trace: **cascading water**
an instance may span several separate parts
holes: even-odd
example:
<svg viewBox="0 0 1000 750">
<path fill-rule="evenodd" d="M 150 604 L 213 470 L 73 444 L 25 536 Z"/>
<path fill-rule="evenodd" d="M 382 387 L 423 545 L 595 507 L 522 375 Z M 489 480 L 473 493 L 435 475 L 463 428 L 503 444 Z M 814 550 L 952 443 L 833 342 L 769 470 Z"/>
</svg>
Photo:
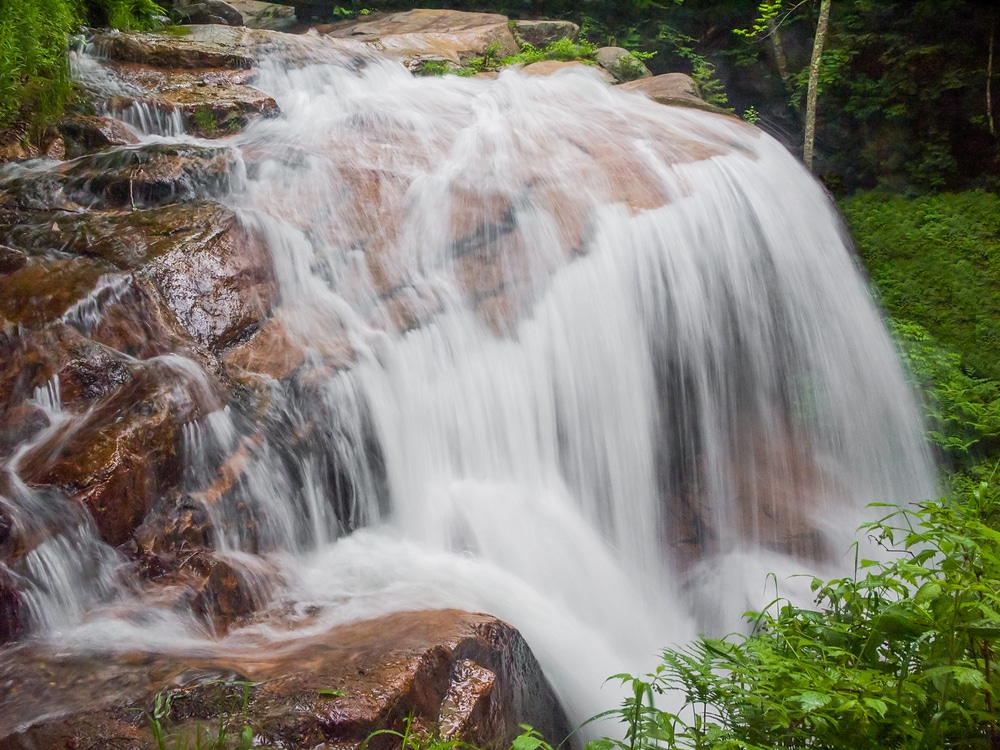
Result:
<svg viewBox="0 0 1000 750">
<path fill-rule="evenodd" d="M 294 376 L 271 383 L 270 410 L 260 424 L 230 406 L 185 429 L 186 491 L 211 516 L 212 546 L 262 581 L 259 600 L 279 617 L 236 630 L 210 648 L 236 651 L 263 638 L 288 639 L 288 619 L 303 633 L 394 610 L 445 606 L 487 611 L 510 621 L 523 632 L 575 721 L 616 704 L 600 686 L 610 673 L 649 668 L 659 647 L 705 630 L 738 629 L 740 613 L 760 601 L 766 571 L 784 574 L 839 564 L 868 502 L 909 502 L 934 494 L 918 418 L 888 338 L 847 248 L 838 217 L 822 190 L 779 144 L 734 118 L 657 104 L 639 95 L 614 91 L 587 70 L 567 70 L 546 79 L 507 70 L 495 80 L 412 77 L 397 63 L 332 61 L 263 66 L 257 85 L 277 99 L 283 113 L 227 140 L 246 164 L 246 177 L 224 198 L 271 250 L 283 300 L 273 319 L 305 355 Z M 110 548 L 92 567 L 103 572 L 72 619 L 62 598 L 39 604 L 38 626 L 93 648 L 210 649 L 194 618 L 165 610 L 124 617 L 106 579 L 117 563 Z M 237 462 L 236 479 L 220 494 L 212 484 Z M 114 295 L 114 278 L 100 288 Z"/>
</svg>

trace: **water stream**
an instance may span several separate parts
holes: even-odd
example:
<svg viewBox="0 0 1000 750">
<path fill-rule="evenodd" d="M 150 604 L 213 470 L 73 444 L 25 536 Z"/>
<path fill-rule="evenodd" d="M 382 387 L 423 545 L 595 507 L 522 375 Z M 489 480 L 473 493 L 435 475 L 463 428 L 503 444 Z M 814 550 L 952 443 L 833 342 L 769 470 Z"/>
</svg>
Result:
<svg viewBox="0 0 1000 750">
<path fill-rule="evenodd" d="M 112 583 L 121 558 L 89 537 L 86 519 L 61 520 L 69 530 L 36 554 L 40 597 L 32 600 L 39 633 L 86 649 L 240 650 L 254 643 L 322 630 L 336 623 L 402 609 L 454 607 L 494 613 L 521 629 L 575 722 L 618 703 L 602 682 L 612 673 L 651 669 L 659 648 L 699 633 L 739 629 L 742 612 L 771 598 L 764 576 L 775 571 L 781 595 L 795 595 L 799 571 L 844 571 L 855 529 L 870 502 L 909 502 L 935 494 L 920 421 L 893 350 L 828 195 L 778 143 L 734 118 L 657 104 L 640 95 L 612 90 L 589 70 L 568 70 L 546 78 L 505 71 L 495 80 L 411 77 L 398 63 L 325 62 L 264 64 L 256 85 L 276 98 L 283 112 L 225 140 L 243 165 L 224 201 L 269 245 L 282 293 L 275 319 L 306 355 L 294 378 L 271 383 L 271 410 L 262 422 L 227 406 L 185 429 L 186 488 L 195 494 L 209 484 L 227 458 L 241 449 L 247 454 L 239 480 L 225 498 L 210 504 L 215 548 L 260 581 L 259 599 L 274 615 L 215 640 L 193 616 L 136 602 Z M 176 125 L 134 110 L 132 123 L 151 140 L 189 140 Z M 36 400 L 58 416 L 58 400 L 39 392 Z M 88 581 L 65 579 L 86 558 Z"/>
</svg>

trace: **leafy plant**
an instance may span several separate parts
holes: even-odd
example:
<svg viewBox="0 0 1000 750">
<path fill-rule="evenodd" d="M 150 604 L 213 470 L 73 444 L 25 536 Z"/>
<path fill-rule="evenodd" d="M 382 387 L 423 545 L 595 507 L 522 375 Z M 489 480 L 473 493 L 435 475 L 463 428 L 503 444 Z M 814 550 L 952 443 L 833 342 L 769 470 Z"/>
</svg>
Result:
<svg viewBox="0 0 1000 750">
<path fill-rule="evenodd" d="M 1000 434 L 1000 383 L 968 374 L 961 368 L 961 358 L 958 354 L 942 348 L 922 326 L 904 321 L 892 323 L 901 357 L 914 377 L 921 392 L 929 429 L 928 437 L 950 460 L 955 467 L 967 469 L 979 458 L 989 455 L 995 447 L 995 440 Z"/>
<path fill-rule="evenodd" d="M 702 97 L 706 103 L 722 108 L 727 108 L 729 104 L 728 96 L 723 85 L 717 76 L 714 64 L 706 57 L 695 50 L 696 40 L 672 27 L 666 24 L 661 24 L 659 28 L 658 39 L 665 43 L 676 55 L 689 63 L 691 67 L 691 76 L 697 84 Z"/>
<path fill-rule="evenodd" d="M 613 712 L 625 725 L 624 739 L 603 739 L 590 744 L 588 750 L 675 748 L 914 748 L 996 747 L 1000 741 L 993 695 L 998 686 L 994 653 L 1000 634 L 1000 533 L 980 522 L 977 509 L 928 502 L 914 510 L 887 507 L 887 516 L 863 528 L 884 550 L 887 560 L 860 560 L 854 576 L 828 581 L 813 579 L 816 606 L 807 609 L 778 598 L 762 612 L 750 613 L 751 635 L 716 639 L 702 638 L 688 646 L 664 650 L 661 666 L 645 677 L 617 676 L 632 688 L 622 707 Z M 670 690 L 683 694 L 684 706 L 675 713 L 656 708 L 653 698 Z"/>
</svg>

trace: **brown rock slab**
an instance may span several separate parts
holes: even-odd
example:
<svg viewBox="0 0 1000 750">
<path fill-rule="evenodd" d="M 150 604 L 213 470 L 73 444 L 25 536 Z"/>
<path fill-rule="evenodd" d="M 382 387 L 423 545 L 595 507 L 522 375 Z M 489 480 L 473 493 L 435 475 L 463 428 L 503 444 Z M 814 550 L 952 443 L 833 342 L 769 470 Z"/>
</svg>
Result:
<svg viewBox="0 0 1000 750">
<path fill-rule="evenodd" d="M 316 44 L 306 36 L 290 34 L 259 28 L 212 24 L 200 24 L 174 28 L 170 33 L 148 32 L 99 32 L 93 39 L 97 51 L 117 63 L 138 63 L 148 66 L 166 69 L 241 69 L 253 67 L 264 52 L 293 50 L 298 55 L 322 54 L 330 51 L 332 44 L 326 43 L 319 50 Z"/>
<path fill-rule="evenodd" d="M 401 730 L 411 714 L 414 728 L 487 747 L 507 746 L 522 722 L 532 725 L 555 745 L 571 730 L 559 703 L 518 631 L 490 615 L 442 610 L 402 613 L 340 626 L 321 636 L 243 649 L 240 655 L 182 659 L 154 654 L 100 657 L 46 655 L 27 648 L 12 653 L 0 666 L 0 739 L 2 750 L 103 746 L 116 739 L 127 747 L 146 747 L 153 741 L 143 711 L 150 708 L 155 691 L 168 690 L 170 709 L 160 722 L 168 738 L 192 742 L 198 732 L 222 723 L 235 738 L 249 725 L 258 745 L 281 747 L 356 747 L 377 729 Z M 369 745 L 379 749 L 383 743 L 376 739 Z M 246 695 L 246 713 L 240 709 Z"/>
<path fill-rule="evenodd" d="M 29 328 L 36 328 L 55 320 L 90 294 L 101 276 L 114 269 L 96 258 L 62 257 L 31 257 L 18 270 L 0 277 L 0 314 L 17 324 Z"/>
</svg>

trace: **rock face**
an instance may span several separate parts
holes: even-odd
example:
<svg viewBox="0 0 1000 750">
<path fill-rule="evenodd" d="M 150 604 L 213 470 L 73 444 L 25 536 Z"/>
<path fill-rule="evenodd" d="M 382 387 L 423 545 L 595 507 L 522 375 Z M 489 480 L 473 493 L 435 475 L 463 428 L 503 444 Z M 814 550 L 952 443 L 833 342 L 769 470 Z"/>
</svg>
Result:
<svg viewBox="0 0 1000 750">
<path fill-rule="evenodd" d="M 375 730 L 386 728 L 401 732 L 408 717 L 412 717 L 412 731 L 498 748 L 508 746 L 522 723 L 531 725 L 554 745 L 567 737 L 571 729 L 557 699 L 522 637 L 508 624 L 486 615 L 445 610 L 393 614 L 375 620 L 342 625 L 321 636 L 279 647 L 258 644 L 243 655 L 183 660 L 152 654 L 130 654 L 126 659 L 74 656 L 41 659 L 28 648 L 15 652 L 0 667 L 0 750 L 81 747 L 147 748 L 153 745 L 148 716 L 156 693 L 169 698 L 159 720 L 165 737 L 192 745 L 207 731 L 218 735 L 220 722 L 230 737 L 237 737 L 249 726 L 257 747 L 356 747 Z M 380 748 L 399 744 L 385 735 L 368 746 Z M 25 723 L 24 715 L 38 717 Z"/>
</svg>

